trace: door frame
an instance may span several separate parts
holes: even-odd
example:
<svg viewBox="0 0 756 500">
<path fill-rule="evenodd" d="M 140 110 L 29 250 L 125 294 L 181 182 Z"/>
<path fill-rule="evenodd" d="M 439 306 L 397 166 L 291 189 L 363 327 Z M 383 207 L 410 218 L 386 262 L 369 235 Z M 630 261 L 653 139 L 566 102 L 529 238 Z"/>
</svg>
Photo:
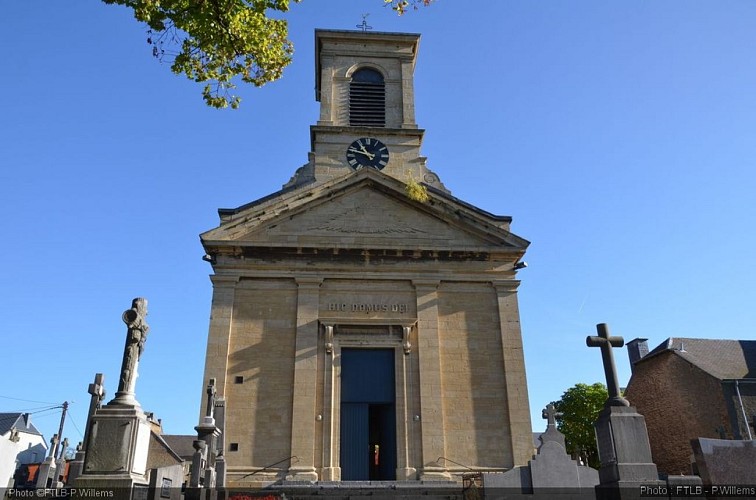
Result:
<svg viewBox="0 0 756 500">
<path fill-rule="evenodd" d="M 413 412 L 419 415 L 419 409 L 413 409 L 413 393 L 418 390 L 412 383 L 417 380 L 417 376 L 413 376 L 412 344 L 416 335 L 416 320 L 401 322 L 394 322 L 382 320 L 350 321 L 330 321 L 320 319 L 320 328 L 324 347 L 323 382 L 323 436 L 321 480 L 328 481 L 341 481 L 340 455 L 341 379 L 341 348 L 382 349 L 392 349 L 394 353 L 394 369 L 396 429 L 396 481 L 416 480 L 416 469 L 411 465 L 416 459 L 416 453 L 413 447 L 415 433 L 420 431 L 419 427 L 415 428 L 419 422 L 412 416 Z M 386 329 L 380 333 L 368 333 L 360 332 L 360 327 L 366 326 Z"/>
</svg>

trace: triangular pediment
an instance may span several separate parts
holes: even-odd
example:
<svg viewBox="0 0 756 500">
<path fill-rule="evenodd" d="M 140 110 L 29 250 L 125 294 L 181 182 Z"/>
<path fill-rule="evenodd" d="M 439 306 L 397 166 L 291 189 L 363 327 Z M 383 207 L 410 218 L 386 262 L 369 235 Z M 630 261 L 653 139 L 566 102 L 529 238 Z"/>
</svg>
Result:
<svg viewBox="0 0 756 500">
<path fill-rule="evenodd" d="M 324 185 L 268 198 L 262 203 L 244 207 L 227 218 L 220 227 L 202 235 L 203 243 L 211 245 L 341 248 L 476 249 L 524 250 L 528 243 L 505 230 L 497 218 L 440 193 L 431 193 L 431 202 L 419 203 L 408 198 L 401 182 L 375 171 L 362 171 Z"/>
</svg>

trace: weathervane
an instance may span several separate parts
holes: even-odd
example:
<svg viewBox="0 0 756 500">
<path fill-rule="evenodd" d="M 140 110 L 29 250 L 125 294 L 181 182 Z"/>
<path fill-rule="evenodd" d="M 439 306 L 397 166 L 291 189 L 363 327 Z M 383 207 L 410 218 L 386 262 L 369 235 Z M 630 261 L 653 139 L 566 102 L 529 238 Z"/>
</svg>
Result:
<svg viewBox="0 0 756 500">
<path fill-rule="evenodd" d="M 366 18 L 371 14 L 367 13 L 366 14 L 362 14 L 362 19 L 363 17 L 362 24 L 360 25 L 356 25 L 357 28 L 361 28 L 363 32 L 365 32 L 372 29 L 372 26 L 367 25 Z"/>
</svg>

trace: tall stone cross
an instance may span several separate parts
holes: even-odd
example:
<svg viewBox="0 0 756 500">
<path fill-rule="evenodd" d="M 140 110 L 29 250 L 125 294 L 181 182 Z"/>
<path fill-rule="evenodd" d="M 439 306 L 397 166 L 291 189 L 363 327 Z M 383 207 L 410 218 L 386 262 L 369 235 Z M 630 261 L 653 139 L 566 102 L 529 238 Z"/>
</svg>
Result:
<svg viewBox="0 0 756 500">
<path fill-rule="evenodd" d="M 624 344 L 624 339 L 620 336 L 610 336 L 608 326 L 603 323 L 597 325 L 598 336 L 587 336 L 586 341 L 587 347 L 599 347 L 601 351 L 608 392 L 608 398 L 604 406 L 630 406 L 629 402 L 621 396 L 620 391 L 617 374 L 612 352 L 612 347 L 622 347 Z"/>
<path fill-rule="evenodd" d="M 145 319 L 147 315 L 147 300 L 143 298 L 135 298 L 132 302 L 132 307 L 122 314 L 122 320 L 127 326 L 127 333 L 118 389 L 113 403 L 121 404 L 138 405 L 134 395 L 138 364 L 140 358 L 143 351 L 149 328 Z"/>
<path fill-rule="evenodd" d="M 87 419 L 87 424 L 84 435 L 82 445 L 83 450 L 87 449 L 90 431 L 91 420 L 96 410 L 100 408 L 103 400 L 105 397 L 106 392 L 104 388 L 104 375 L 98 372 L 95 376 L 94 382 L 89 384 L 88 388 L 88 392 L 91 396 Z"/>
</svg>

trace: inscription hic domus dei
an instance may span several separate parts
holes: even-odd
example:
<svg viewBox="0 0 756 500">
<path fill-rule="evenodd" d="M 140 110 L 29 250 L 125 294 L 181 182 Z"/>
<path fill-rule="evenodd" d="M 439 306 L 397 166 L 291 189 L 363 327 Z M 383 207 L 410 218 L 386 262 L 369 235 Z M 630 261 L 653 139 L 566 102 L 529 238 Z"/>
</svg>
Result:
<svg viewBox="0 0 756 500">
<path fill-rule="evenodd" d="M 344 312 L 363 313 L 369 314 L 370 313 L 388 312 L 404 314 L 409 310 L 408 305 L 401 303 L 389 304 L 367 303 L 336 303 L 332 302 L 328 304 L 328 311 Z"/>
</svg>

